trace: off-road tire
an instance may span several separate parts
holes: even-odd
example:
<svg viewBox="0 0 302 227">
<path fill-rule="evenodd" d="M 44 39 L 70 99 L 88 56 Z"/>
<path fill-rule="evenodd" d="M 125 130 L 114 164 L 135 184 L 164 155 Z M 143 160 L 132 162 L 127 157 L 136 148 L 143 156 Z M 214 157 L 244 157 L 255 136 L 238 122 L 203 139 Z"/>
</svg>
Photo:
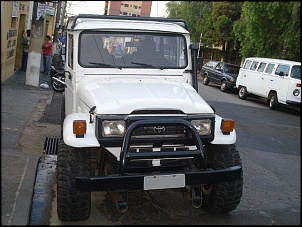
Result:
<svg viewBox="0 0 302 227">
<path fill-rule="evenodd" d="M 243 177 L 241 173 L 241 178 L 235 181 L 223 183 L 208 185 L 204 185 L 202 189 L 202 207 L 206 212 L 211 213 L 226 213 L 236 209 L 240 202 L 242 196 L 243 186 Z M 235 145 L 214 145 L 210 144 L 206 146 L 206 150 L 208 162 L 208 167 L 214 169 L 222 169 L 234 166 L 243 166 L 240 158 L 239 153 Z"/>
<path fill-rule="evenodd" d="M 239 92 L 238 90 L 238 95 L 239 99 L 245 100 L 248 96 L 248 93 L 246 87 L 242 87 L 244 86 L 240 87 Z"/>
<path fill-rule="evenodd" d="M 90 154 L 89 149 L 85 148 L 74 148 L 66 145 L 61 138 L 59 145 L 58 153 L 57 170 L 57 212 L 58 216 L 61 221 L 79 221 L 86 220 L 90 217 L 91 209 L 91 192 L 84 192 L 76 190 L 75 181 L 77 176 L 90 176 Z"/>
<path fill-rule="evenodd" d="M 209 80 L 207 76 L 208 75 L 204 75 L 203 82 L 204 85 L 208 85 L 210 81 Z"/>
</svg>

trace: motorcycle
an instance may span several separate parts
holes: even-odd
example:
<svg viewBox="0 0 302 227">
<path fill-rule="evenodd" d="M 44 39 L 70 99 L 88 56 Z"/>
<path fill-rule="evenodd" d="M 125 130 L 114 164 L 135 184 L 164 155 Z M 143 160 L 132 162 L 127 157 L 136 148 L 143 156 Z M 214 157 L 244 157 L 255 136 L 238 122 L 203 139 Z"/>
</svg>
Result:
<svg viewBox="0 0 302 227">
<path fill-rule="evenodd" d="M 66 86 L 65 81 L 65 72 L 63 66 L 62 56 L 57 54 L 56 53 L 53 57 L 52 62 L 50 68 L 51 86 L 55 92 L 60 93 L 64 92 Z"/>
</svg>

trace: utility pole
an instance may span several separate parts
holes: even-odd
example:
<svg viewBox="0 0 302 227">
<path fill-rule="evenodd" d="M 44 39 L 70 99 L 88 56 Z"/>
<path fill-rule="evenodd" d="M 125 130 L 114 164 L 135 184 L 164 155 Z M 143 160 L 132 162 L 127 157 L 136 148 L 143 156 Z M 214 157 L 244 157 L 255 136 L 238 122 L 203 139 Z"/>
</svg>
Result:
<svg viewBox="0 0 302 227">
<path fill-rule="evenodd" d="M 55 29 L 54 34 L 53 47 L 52 52 L 55 53 L 57 52 L 58 34 L 60 22 L 60 18 L 61 10 L 62 1 L 58 1 L 56 15 Z"/>
<path fill-rule="evenodd" d="M 32 19 L 31 33 L 30 40 L 30 44 L 28 58 L 28 63 L 26 73 L 26 85 L 29 85 L 39 87 L 39 79 L 41 60 L 41 49 L 44 39 L 44 26 L 45 14 L 44 16 L 45 10 L 45 3 L 41 3 L 36 1 L 34 3 Z"/>
</svg>

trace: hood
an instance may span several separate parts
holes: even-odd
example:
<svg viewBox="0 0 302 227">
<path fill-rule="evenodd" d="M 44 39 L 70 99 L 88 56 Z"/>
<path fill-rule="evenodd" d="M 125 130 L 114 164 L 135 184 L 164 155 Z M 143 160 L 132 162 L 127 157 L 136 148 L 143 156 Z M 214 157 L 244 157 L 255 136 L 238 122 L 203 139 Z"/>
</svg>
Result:
<svg viewBox="0 0 302 227">
<path fill-rule="evenodd" d="M 129 114 L 135 110 L 172 110 L 180 110 L 187 114 L 196 114 L 200 113 L 207 114 L 214 114 L 213 110 L 195 90 L 189 85 L 185 83 L 177 82 L 153 80 L 143 81 L 139 79 L 135 80 L 130 80 L 110 79 L 110 81 L 93 79 L 86 80 L 84 79 L 77 85 L 77 97 L 86 105 L 90 108 L 96 106 L 95 112 L 98 114 Z"/>
</svg>

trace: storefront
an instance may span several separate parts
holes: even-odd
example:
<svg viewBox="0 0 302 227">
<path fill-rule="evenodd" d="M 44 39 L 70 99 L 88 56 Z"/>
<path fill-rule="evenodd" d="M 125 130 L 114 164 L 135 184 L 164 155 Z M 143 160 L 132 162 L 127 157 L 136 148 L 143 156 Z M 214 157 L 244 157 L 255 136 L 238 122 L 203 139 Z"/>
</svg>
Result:
<svg viewBox="0 0 302 227">
<path fill-rule="evenodd" d="M 13 75 L 14 71 L 19 69 L 22 65 L 22 61 L 23 47 L 22 49 L 23 32 L 31 28 L 31 23 L 34 1 L 1 1 L 1 83 L 8 79 L 9 77 Z M 55 24 L 55 10 L 48 10 L 49 13 L 45 14 L 45 23 L 44 30 L 46 31 L 44 34 L 52 35 L 54 30 Z M 46 3 L 54 8 L 54 3 Z"/>
</svg>

